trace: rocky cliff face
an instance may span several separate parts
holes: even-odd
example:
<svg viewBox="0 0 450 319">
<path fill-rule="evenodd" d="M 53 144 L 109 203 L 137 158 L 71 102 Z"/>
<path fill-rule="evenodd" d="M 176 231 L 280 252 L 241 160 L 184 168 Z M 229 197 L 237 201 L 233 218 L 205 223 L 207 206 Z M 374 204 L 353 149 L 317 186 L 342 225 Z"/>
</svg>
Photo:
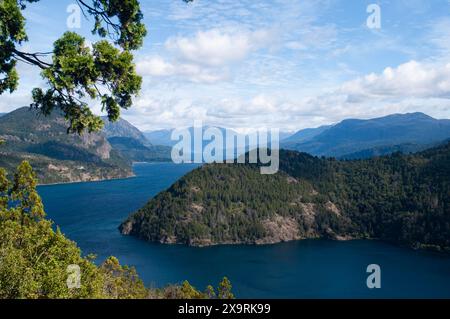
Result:
<svg viewBox="0 0 450 319">
<path fill-rule="evenodd" d="M 82 135 L 67 134 L 67 124 L 64 118 L 56 112 L 47 117 L 27 107 L 23 107 L 0 117 L 0 139 L 5 141 L 0 150 L 2 154 L 0 161 L 0 166 L 11 170 L 23 160 L 28 160 L 36 170 L 40 183 L 51 183 L 85 181 L 89 181 L 116 178 L 122 178 L 132 176 L 131 163 L 112 148 L 103 133 L 86 133 Z"/>
</svg>

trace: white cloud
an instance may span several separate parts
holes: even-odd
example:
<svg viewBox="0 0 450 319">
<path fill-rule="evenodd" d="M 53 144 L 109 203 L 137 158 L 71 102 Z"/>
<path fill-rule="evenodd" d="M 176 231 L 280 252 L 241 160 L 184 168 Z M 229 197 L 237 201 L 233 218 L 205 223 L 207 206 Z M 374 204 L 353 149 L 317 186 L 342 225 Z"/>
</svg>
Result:
<svg viewBox="0 0 450 319">
<path fill-rule="evenodd" d="M 438 118 L 450 118 L 450 64 L 442 64 L 411 61 L 395 67 L 386 68 L 382 73 L 366 75 L 344 83 L 336 88 L 323 89 L 322 93 L 309 96 L 299 96 L 273 91 L 262 93 L 251 94 L 246 97 L 235 95 L 213 98 L 209 95 L 198 94 L 196 98 L 185 98 L 183 92 L 169 100 L 162 98 L 155 100 L 150 93 L 140 99 L 133 109 L 133 122 L 147 129 L 192 126 L 195 119 L 202 119 L 205 124 L 228 127 L 239 130 L 254 129 L 265 127 L 278 128 L 282 130 L 295 130 L 338 122 L 347 118 L 373 118 L 394 113 L 423 112 Z"/>
<path fill-rule="evenodd" d="M 137 69 L 138 73 L 144 76 L 169 76 L 175 74 L 175 68 L 172 64 L 167 62 L 159 56 L 151 56 L 142 60 L 137 63 Z"/>
<path fill-rule="evenodd" d="M 150 56 L 140 60 L 137 64 L 137 72 L 143 76 L 160 77 L 179 77 L 186 78 L 190 81 L 196 83 L 214 83 L 226 80 L 230 77 L 226 68 L 214 68 L 204 67 L 196 64 L 179 62 L 177 61 L 170 62 L 165 60 L 159 56 Z"/>
<path fill-rule="evenodd" d="M 444 64 L 421 63 L 416 61 L 411 61 L 394 68 L 388 67 L 380 74 L 373 73 L 358 79 L 344 83 L 338 93 L 347 94 L 351 96 L 365 96 L 366 98 L 377 97 L 394 97 L 398 98 L 417 97 L 421 98 L 434 97 L 450 98 L 450 63 Z"/>
<path fill-rule="evenodd" d="M 231 69 L 233 65 L 244 60 L 253 52 L 260 48 L 265 44 L 269 44 L 270 32 L 264 31 L 245 32 L 239 31 L 226 31 L 214 29 L 206 31 L 200 31 L 191 37 L 175 37 L 169 38 L 166 42 L 165 47 L 167 51 L 165 59 L 158 55 L 153 55 L 145 57 L 138 61 L 137 65 L 137 69 L 140 74 L 144 76 L 161 77 L 177 77 L 188 80 L 195 83 L 215 83 L 223 81 L 227 81 L 231 79 Z"/>
<path fill-rule="evenodd" d="M 217 29 L 205 31 L 199 31 L 192 37 L 176 37 L 168 39 L 166 43 L 166 48 L 174 53 L 181 58 L 189 62 L 213 67 L 222 66 L 235 62 L 241 61 L 247 57 L 252 51 L 256 50 L 269 42 L 271 37 L 270 32 L 262 30 L 252 32 L 240 31 L 233 31 L 229 32 Z"/>
</svg>

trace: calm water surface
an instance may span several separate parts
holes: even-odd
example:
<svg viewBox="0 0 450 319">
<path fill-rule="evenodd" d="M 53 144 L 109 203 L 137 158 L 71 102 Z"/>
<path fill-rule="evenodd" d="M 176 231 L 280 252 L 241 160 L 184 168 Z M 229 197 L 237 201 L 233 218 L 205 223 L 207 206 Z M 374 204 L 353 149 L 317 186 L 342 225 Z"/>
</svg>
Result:
<svg viewBox="0 0 450 319">
<path fill-rule="evenodd" d="M 100 261 L 111 255 L 118 257 L 122 263 L 135 266 L 140 276 L 148 285 L 161 286 L 171 283 L 178 283 L 186 279 L 200 289 L 211 283 L 215 285 L 225 275 L 231 279 L 236 296 L 247 298 L 327 298 L 400 298 L 409 297 L 420 298 L 441 297 L 450 298 L 450 257 L 437 254 L 410 250 L 375 241 L 362 241 L 340 242 L 312 240 L 265 246 L 220 246 L 204 248 L 195 248 L 178 245 L 170 246 L 149 243 L 121 235 L 116 228 L 130 214 L 146 203 L 148 199 L 167 188 L 180 177 L 196 167 L 195 165 L 177 165 L 170 163 L 136 164 L 134 168 L 137 177 L 123 180 L 46 186 L 39 187 L 48 215 L 69 238 L 77 242 L 84 254 L 95 253 Z M 382 289 L 369 290 L 366 285 L 366 267 L 370 264 L 380 264 L 382 271 Z"/>
</svg>

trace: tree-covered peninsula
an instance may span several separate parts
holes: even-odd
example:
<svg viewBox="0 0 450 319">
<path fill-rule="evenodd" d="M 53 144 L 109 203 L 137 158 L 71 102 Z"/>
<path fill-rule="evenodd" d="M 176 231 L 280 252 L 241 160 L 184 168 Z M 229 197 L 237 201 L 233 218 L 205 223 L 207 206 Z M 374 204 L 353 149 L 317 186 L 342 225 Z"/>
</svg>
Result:
<svg viewBox="0 0 450 319">
<path fill-rule="evenodd" d="M 235 164 L 213 164 L 205 165 L 184 176 L 167 190 L 159 194 L 120 225 L 120 229 L 123 234 L 136 236 L 145 240 L 166 243 L 180 243 L 197 246 L 220 244 L 262 244 L 310 238 L 329 238 L 341 240 L 363 238 L 384 240 L 411 247 L 450 250 L 450 143 L 441 146 L 416 154 L 405 155 L 400 153 L 364 160 L 340 161 L 330 158 L 320 158 L 293 151 L 280 151 L 280 172 L 274 175 L 261 175 L 257 165 Z"/>
</svg>

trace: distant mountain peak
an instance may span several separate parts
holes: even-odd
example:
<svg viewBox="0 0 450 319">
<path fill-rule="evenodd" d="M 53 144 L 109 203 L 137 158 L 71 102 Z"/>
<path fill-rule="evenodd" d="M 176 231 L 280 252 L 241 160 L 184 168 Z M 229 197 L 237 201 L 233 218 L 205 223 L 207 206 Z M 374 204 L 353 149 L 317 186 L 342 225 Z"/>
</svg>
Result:
<svg viewBox="0 0 450 319">
<path fill-rule="evenodd" d="M 107 117 L 101 117 L 104 122 L 104 127 L 103 131 L 105 135 L 108 139 L 120 137 L 121 138 L 130 138 L 138 141 L 144 145 L 150 146 L 151 144 L 140 130 L 124 119 L 119 117 L 119 120 L 115 122 L 110 122 Z"/>
<path fill-rule="evenodd" d="M 414 112 L 410 113 L 397 113 L 378 118 L 373 119 L 373 120 L 392 119 L 429 119 L 436 120 L 436 119 L 422 112 Z"/>
<path fill-rule="evenodd" d="M 306 152 L 314 155 L 339 157 L 351 154 L 357 154 L 363 151 L 366 153 L 372 153 L 371 149 L 383 150 L 398 149 L 398 145 L 416 145 L 418 150 L 425 146 L 434 144 L 450 138 L 450 120 L 439 120 L 421 112 L 413 112 L 415 113 L 397 114 L 393 114 L 377 118 L 364 120 L 362 119 L 347 119 L 333 126 L 321 131 L 318 129 L 300 131 L 281 146 L 284 148 Z M 412 150 L 409 146 L 407 150 Z"/>
</svg>

